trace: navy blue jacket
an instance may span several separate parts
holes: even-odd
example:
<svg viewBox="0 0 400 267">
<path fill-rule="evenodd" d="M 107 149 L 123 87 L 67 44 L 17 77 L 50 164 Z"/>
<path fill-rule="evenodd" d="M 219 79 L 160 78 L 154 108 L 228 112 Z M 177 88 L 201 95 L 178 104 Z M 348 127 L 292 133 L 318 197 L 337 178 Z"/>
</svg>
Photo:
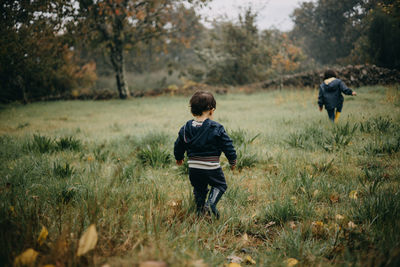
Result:
<svg viewBox="0 0 400 267">
<path fill-rule="evenodd" d="M 342 93 L 346 94 L 347 95 L 352 95 L 353 91 L 346 86 L 344 82 L 339 79 L 335 79 L 333 80 L 327 84 L 324 82 L 319 86 L 319 90 L 318 105 L 323 108 L 324 104 L 327 110 L 335 108 L 342 108 L 344 99 L 342 95 Z"/>
<path fill-rule="evenodd" d="M 186 151 L 189 158 L 194 157 L 198 158 L 205 157 L 219 157 L 223 151 L 231 165 L 235 165 L 237 156 L 232 141 L 221 124 L 218 123 L 207 118 L 199 128 L 192 125 L 193 120 L 189 120 L 180 130 L 174 146 L 174 155 L 176 160 L 183 160 L 185 151 Z"/>
</svg>

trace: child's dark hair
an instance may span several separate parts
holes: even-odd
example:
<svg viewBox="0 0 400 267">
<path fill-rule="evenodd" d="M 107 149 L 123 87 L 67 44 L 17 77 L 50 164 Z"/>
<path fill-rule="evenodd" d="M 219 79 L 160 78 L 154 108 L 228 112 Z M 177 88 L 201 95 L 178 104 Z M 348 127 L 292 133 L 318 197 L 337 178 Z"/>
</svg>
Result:
<svg viewBox="0 0 400 267">
<path fill-rule="evenodd" d="M 216 107 L 216 102 L 213 95 L 210 92 L 206 91 L 198 91 L 194 93 L 194 94 L 191 98 L 189 103 L 191 108 L 191 113 L 196 116 L 201 116 L 204 111 L 206 111 L 217 108 Z"/>
<path fill-rule="evenodd" d="M 336 72 L 334 70 L 328 69 L 330 70 L 326 70 L 324 73 L 324 80 L 327 79 L 332 78 L 336 78 L 337 76 Z"/>
</svg>

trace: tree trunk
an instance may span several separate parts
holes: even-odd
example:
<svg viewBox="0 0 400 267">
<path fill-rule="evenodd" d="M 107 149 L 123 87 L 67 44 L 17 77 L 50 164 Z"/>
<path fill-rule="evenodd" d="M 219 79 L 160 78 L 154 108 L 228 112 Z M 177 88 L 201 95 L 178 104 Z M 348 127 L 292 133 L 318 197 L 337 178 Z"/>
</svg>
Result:
<svg viewBox="0 0 400 267">
<path fill-rule="evenodd" d="M 130 93 L 128 89 L 128 85 L 125 78 L 125 65 L 123 53 L 123 46 L 121 45 L 115 45 L 115 46 L 111 48 L 111 54 L 110 52 L 111 60 L 115 73 L 116 77 L 117 87 L 119 94 L 120 99 L 125 99 L 129 97 Z"/>
</svg>

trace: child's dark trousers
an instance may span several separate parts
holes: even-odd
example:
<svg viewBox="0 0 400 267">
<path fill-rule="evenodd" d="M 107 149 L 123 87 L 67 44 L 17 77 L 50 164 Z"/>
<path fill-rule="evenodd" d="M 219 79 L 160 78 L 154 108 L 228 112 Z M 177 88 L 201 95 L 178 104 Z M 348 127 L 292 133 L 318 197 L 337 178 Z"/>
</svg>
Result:
<svg viewBox="0 0 400 267">
<path fill-rule="evenodd" d="M 201 169 L 193 168 L 189 168 L 189 178 L 191 183 L 193 187 L 193 191 L 196 203 L 197 209 L 200 212 L 204 206 L 208 191 L 208 184 L 212 187 L 217 188 L 221 192 L 221 196 L 226 190 L 227 186 L 224 174 L 221 168 L 210 170 Z"/>
<path fill-rule="evenodd" d="M 227 186 L 224 174 L 221 168 L 211 170 L 207 170 L 194 168 L 189 168 L 189 178 L 191 183 L 194 188 L 194 191 L 207 194 L 208 190 L 208 184 L 209 186 L 218 188 L 220 191 L 225 192 L 227 188 Z"/>
</svg>

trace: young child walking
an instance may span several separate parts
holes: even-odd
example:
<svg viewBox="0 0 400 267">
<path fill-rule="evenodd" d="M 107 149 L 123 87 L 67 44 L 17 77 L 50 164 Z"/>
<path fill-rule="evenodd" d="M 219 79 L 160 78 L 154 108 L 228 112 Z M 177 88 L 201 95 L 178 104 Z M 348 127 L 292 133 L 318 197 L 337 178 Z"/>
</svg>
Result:
<svg viewBox="0 0 400 267">
<path fill-rule="evenodd" d="M 324 79 L 323 83 L 319 87 L 319 91 L 318 102 L 319 110 L 322 111 L 324 105 L 327 111 L 329 118 L 332 122 L 337 122 L 340 116 L 342 110 L 344 99 L 342 93 L 349 95 L 356 96 L 356 92 L 351 90 L 346 86 L 344 82 L 337 78 L 335 71 L 331 70 L 327 70 L 324 74 Z"/>
<path fill-rule="evenodd" d="M 194 119 L 188 121 L 180 130 L 174 145 L 174 156 L 178 165 L 183 165 L 184 155 L 185 151 L 188 157 L 189 173 L 189 177 L 193 190 L 196 206 L 197 213 L 200 215 L 206 212 L 212 212 L 219 219 L 219 213 L 216 206 L 221 197 L 227 189 L 226 181 L 219 160 L 222 151 L 229 161 L 232 170 L 235 168 L 237 155 L 232 141 L 221 124 L 213 121 L 213 115 L 216 108 L 216 102 L 213 95 L 209 92 L 205 91 L 198 91 L 190 98 L 190 108 Z M 207 202 L 206 201 L 209 185 L 211 187 Z"/>
</svg>

